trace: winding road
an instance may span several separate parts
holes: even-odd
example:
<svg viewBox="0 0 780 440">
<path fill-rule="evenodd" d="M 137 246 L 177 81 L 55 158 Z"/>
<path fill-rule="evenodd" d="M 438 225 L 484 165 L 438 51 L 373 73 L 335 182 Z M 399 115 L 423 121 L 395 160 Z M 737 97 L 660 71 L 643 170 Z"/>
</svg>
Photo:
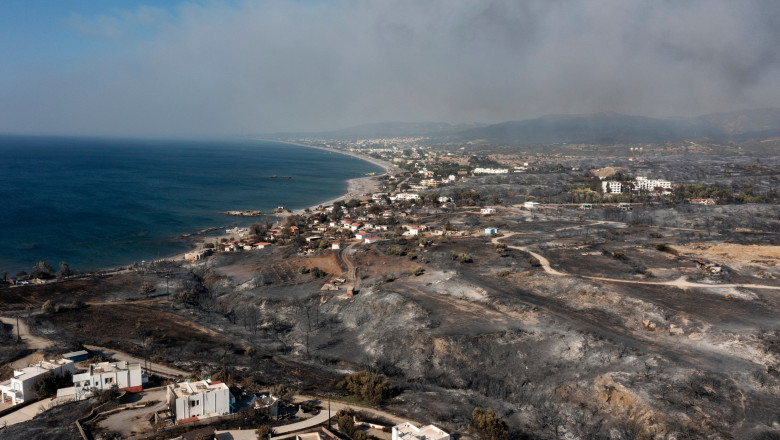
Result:
<svg viewBox="0 0 780 440">
<path fill-rule="evenodd" d="M 523 246 L 506 245 L 508 248 L 522 251 L 528 253 L 538 260 L 546 273 L 556 276 L 573 276 L 587 279 L 620 283 L 650 285 L 659 285 L 675 287 L 680 289 L 697 288 L 711 289 L 714 288 L 746 288 L 780 290 L 780 286 L 772 286 L 757 284 L 713 284 L 690 282 L 683 276 L 675 280 L 665 281 L 628 280 L 622 279 L 571 274 L 559 271 L 551 267 L 549 260 L 543 256 Z M 491 241 L 495 244 L 500 243 L 500 240 L 509 238 L 518 233 L 514 232 L 510 232 L 500 237 L 494 237 Z"/>
</svg>

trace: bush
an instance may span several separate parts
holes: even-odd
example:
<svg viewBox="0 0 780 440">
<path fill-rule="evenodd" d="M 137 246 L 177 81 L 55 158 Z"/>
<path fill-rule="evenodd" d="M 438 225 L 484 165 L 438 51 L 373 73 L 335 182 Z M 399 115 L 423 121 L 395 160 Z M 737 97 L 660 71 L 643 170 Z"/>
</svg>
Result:
<svg viewBox="0 0 780 440">
<path fill-rule="evenodd" d="M 465 253 L 457 253 L 453 251 L 451 251 L 451 258 L 456 261 L 461 262 L 468 263 L 473 262 L 472 258 L 469 254 Z"/>
<path fill-rule="evenodd" d="M 384 399 L 389 396 L 392 390 L 392 386 L 388 382 L 386 376 L 364 370 L 349 375 L 340 381 L 337 386 L 362 399 L 372 404 L 377 405 Z"/>
<path fill-rule="evenodd" d="M 677 250 L 670 246 L 665 243 L 659 243 L 654 247 L 658 250 L 664 252 L 669 253 L 673 255 L 677 255 L 679 254 Z"/>
<path fill-rule="evenodd" d="M 141 286 L 139 290 L 140 293 L 144 295 L 148 295 L 156 290 L 156 289 L 153 284 L 147 281 L 144 281 Z"/>
<path fill-rule="evenodd" d="M 316 278 L 319 278 L 324 276 L 327 275 L 326 273 L 317 267 L 312 267 L 312 268 L 310 271 L 312 275 Z"/>
<path fill-rule="evenodd" d="M 539 259 L 535 257 L 532 257 L 528 259 L 530 265 L 534 267 L 538 267 L 541 266 L 541 263 Z"/>
<path fill-rule="evenodd" d="M 508 276 L 513 273 L 513 270 L 511 269 L 505 269 L 500 271 L 496 274 L 500 277 L 504 277 Z"/>
<path fill-rule="evenodd" d="M 624 252 L 616 251 L 612 253 L 612 257 L 619 260 L 626 260 L 628 259 Z"/>
<path fill-rule="evenodd" d="M 255 430 L 255 436 L 256 434 L 258 440 L 264 439 L 268 438 L 272 431 L 271 427 L 267 425 L 261 425 L 260 427 Z"/>
<path fill-rule="evenodd" d="M 55 308 L 53 302 L 50 300 L 48 300 L 42 304 L 42 312 L 45 314 L 51 314 L 55 312 Z"/>
<path fill-rule="evenodd" d="M 391 255 L 402 256 L 406 254 L 405 250 L 403 248 L 399 247 L 388 247 L 385 252 L 387 255 Z"/>
<path fill-rule="evenodd" d="M 280 384 L 273 386 L 270 390 L 270 394 L 282 401 L 287 401 L 291 400 L 294 395 L 294 391 L 286 385 Z"/>
<path fill-rule="evenodd" d="M 471 422 L 468 428 L 468 433 L 471 434 L 477 433 L 483 440 L 502 440 L 507 439 L 509 434 L 507 426 L 505 422 L 497 417 L 494 411 L 490 408 L 486 411 L 480 407 L 476 407 L 473 412 Z"/>
<path fill-rule="evenodd" d="M 507 251 L 507 245 L 504 243 L 497 243 L 495 247 L 496 247 L 496 252 L 501 253 L 503 253 Z"/>
<path fill-rule="evenodd" d="M 423 274 L 424 273 L 424 269 L 422 267 L 418 266 L 412 271 L 412 275 L 417 276 L 419 276 Z"/>
</svg>

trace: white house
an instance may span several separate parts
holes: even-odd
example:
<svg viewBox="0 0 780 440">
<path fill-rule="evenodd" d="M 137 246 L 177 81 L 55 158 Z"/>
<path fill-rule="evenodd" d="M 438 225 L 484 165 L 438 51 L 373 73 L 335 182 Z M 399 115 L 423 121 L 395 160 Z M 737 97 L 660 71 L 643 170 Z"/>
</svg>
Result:
<svg viewBox="0 0 780 440">
<path fill-rule="evenodd" d="M 418 200 L 420 196 L 416 193 L 400 193 L 394 196 L 396 198 L 391 197 L 391 200 Z"/>
<path fill-rule="evenodd" d="M 473 170 L 473 174 L 505 174 L 509 172 L 509 170 L 507 169 L 482 168 L 476 168 Z"/>
<path fill-rule="evenodd" d="M 499 229 L 495 228 L 486 228 L 484 231 L 485 234 L 497 234 L 499 233 Z"/>
<path fill-rule="evenodd" d="M 182 382 L 172 385 L 168 385 L 166 389 L 166 399 L 177 423 L 184 423 L 195 420 L 202 416 L 214 416 L 230 414 L 231 395 L 226 384 L 219 382 L 197 381 L 199 382 Z"/>
<path fill-rule="evenodd" d="M 496 213 L 496 209 L 494 208 L 481 208 L 480 211 L 480 213 L 485 215 L 494 214 Z"/>
<path fill-rule="evenodd" d="M 541 203 L 537 202 L 531 201 L 527 201 L 523 203 L 524 208 L 530 209 L 534 209 L 539 207 Z"/>
<path fill-rule="evenodd" d="M 18 370 L 14 370 L 12 379 L 0 383 L 0 401 L 4 403 L 9 403 L 15 405 L 37 397 L 33 390 L 33 386 L 36 382 L 47 374 L 51 374 L 60 377 L 69 372 L 72 374 L 77 371 L 75 365 L 72 361 L 66 359 L 42 361 Z"/>
<path fill-rule="evenodd" d="M 623 188 L 622 183 L 617 181 L 602 181 L 602 192 L 606 194 L 617 193 L 621 193 Z"/>
<path fill-rule="evenodd" d="M 114 363 L 105 362 L 90 364 L 88 371 L 73 376 L 75 398 L 80 399 L 86 396 L 94 389 L 102 390 L 109 389 L 115 386 L 123 390 L 134 393 L 142 391 L 143 378 L 140 363 L 129 363 L 125 361 L 112 362 Z"/>
<path fill-rule="evenodd" d="M 272 245 L 272 243 L 266 242 L 259 242 L 252 245 L 256 248 L 254 249 L 264 249 L 264 248 Z"/>
<path fill-rule="evenodd" d="M 364 241 L 365 244 L 370 244 L 378 242 L 381 240 L 381 237 L 379 237 L 373 236 L 375 237 L 367 237 Z"/>
<path fill-rule="evenodd" d="M 450 436 L 448 433 L 433 425 L 429 425 L 419 428 L 409 422 L 406 422 L 392 427 L 392 440 L 449 440 Z"/>
<path fill-rule="evenodd" d="M 340 243 L 336 242 L 334 243 L 332 243 L 331 248 L 333 250 L 339 250 L 340 248 Z"/>
<path fill-rule="evenodd" d="M 371 234 L 367 232 L 362 232 L 354 234 L 356 239 L 363 240 L 371 236 Z"/>
</svg>

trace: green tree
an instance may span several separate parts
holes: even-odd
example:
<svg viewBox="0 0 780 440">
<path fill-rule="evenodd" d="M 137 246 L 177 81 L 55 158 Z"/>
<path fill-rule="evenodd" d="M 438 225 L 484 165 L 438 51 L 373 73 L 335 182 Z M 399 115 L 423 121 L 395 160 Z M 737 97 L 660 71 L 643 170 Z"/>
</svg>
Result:
<svg viewBox="0 0 780 440">
<path fill-rule="evenodd" d="M 33 383 L 32 389 L 37 397 L 42 397 L 50 395 L 57 391 L 57 381 L 54 375 L 50 373 L 44 375 L 39 379 Z"/>
<path fill-rule="evenodd" d="M 472 419 L 468 429 L 468 434 L 477 434 L 484 440 L 504 440 L 508 438 L 509 433 L 506 423 L 497 416 L 494 411 L 489 407 L 486 412 L 483 408 L 477 407 L 473 410 Z"/>
<path fill-rule="evenodd" d="M 392 390 L 391 386 L 384 375 L 363 370 L 347 376 L 338 383 L 337 386 L 370 403 L 376 405 L 389 396 Z"/>
</svg>

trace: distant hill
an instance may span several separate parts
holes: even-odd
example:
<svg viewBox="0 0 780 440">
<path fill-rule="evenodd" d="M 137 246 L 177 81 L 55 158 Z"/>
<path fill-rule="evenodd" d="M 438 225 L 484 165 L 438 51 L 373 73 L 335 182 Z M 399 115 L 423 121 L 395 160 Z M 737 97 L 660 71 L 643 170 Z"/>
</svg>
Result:
<svg viewBox="0 0 780 440">
<path fill-rule="evenodd" d="M 585 143 L 604 144 L 634 142 L 663 142 L 697 138 L 708 138 L 720 141 L 743 141 L 751 139 L 780 136 L 780 108 L 772 108 L 711 114 L 690 118 L 655 118 L 614 113 L 599 113 L 579 115 L 550 115 L 528 120 L 504 122 L 492 125 L 475 123 L 467 124 L 452 124 L 441 122 L 391 122 L 367 124 L 349 128 L 329 131 L 267 134 L 263 138 L 280 139 L 293 139 L 310 138 L 346 141 L 362 139 L 401 137 L 426 137 L 432 142 L 471 142 L 516 145 L 530 144 Z"/>
<path fill-rule="evenodd" d="M 601 113 L 581 115 L 552 115 L 524 121 L 512 121 L 465 130 L 456 134 L 462 141 L 479 141 L 496 144 L 571 143 L 661 142 L 703 137 L 721 140 L 742 140 L 755 136 L 771 136 L 780 134 L 780 109 L 762 109 L 706 115 L 694 118 L 683 118 L 665 119 L 626 115 L 617 113 Z"/>
<path fill-rule="evenodd" d="M 430 137 L 446 137 L 468 129 L 485 125 L 476 123 L 468 124 L 452 124 L 441 122 L 423 122 L 419 123 L 405 122 L 384 122 L 380 123 L 366 124 L 349 128 L 329 131 L 293 133 L 275 133 L 267 136 L 284 139 L 307 137 L 332 140 L 350 140 L 374 138 L 407 137 L 425 136 Z"/>
</svg>

